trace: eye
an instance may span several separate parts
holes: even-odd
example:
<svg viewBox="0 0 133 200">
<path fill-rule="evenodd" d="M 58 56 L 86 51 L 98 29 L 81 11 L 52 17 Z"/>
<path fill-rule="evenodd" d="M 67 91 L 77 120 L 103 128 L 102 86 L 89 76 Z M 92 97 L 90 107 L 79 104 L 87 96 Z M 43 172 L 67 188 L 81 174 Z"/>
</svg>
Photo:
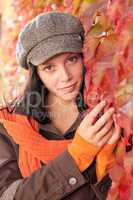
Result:
<svg viewBox="0 0 133 200">
<path fill-rule="evenodd" d="M 77 62 L 77 61 L 79 57 L 79 55 L 72 55 L 74 56 L 70 56 L 68 59 L 69 64 L 70 63 L 74 63 Z"/>
<path fill-rule="evenodd" d="M 50 65 L 45 66 L 43 67 L 43 71 L 53 71 L 54 70 L 54 66 Z"/>
</svg>

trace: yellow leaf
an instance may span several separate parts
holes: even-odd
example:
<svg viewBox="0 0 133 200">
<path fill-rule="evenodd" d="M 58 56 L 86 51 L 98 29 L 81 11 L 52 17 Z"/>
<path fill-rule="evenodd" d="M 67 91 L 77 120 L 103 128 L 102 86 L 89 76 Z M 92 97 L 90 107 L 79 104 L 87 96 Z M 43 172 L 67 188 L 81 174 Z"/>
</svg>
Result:
<svg viewBox="0 0 133 200">
<path fill-rule="evenodd" d="M 73 0 L 73 5 L 72 3 L 73 10 L 73 14 L 75 14 L 78 10 L 79 9 L 81 4 L 83 0 Z"/>
<path fill-rule="evenodd" d="M 94 3 L 98 0 L 84 0 L 84 2 L 86 2 L 90 4 Z"/>
<path fill-rule="evenodd" d="M 133 94 L 133 85 L 131 84 L 127 84 L 126 89 L 125 87 L 126 93 L 131 94 Z"/>
</svg>

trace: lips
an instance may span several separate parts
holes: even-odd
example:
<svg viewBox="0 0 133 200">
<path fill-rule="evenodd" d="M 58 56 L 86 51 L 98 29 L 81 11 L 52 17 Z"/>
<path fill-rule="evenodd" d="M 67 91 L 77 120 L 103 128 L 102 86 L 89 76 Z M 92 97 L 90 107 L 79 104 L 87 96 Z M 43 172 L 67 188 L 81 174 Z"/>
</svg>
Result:
<svg viewBox="0 0 133 200">
<path fill-rule="evenodd" d="M 71 92 L 75 89 L 76 84 L 77 83 L 73 84 L 64 88 L 60 89 L 66 93 Z"/>
<path fill-rule="evenodd" d="M 70 88 L 74 86 L 75 86 L 76 83 L 73 84 L 68 86 L 67 86 L 63 88 L 60 89 L 65 89 Z"/>
</svg>

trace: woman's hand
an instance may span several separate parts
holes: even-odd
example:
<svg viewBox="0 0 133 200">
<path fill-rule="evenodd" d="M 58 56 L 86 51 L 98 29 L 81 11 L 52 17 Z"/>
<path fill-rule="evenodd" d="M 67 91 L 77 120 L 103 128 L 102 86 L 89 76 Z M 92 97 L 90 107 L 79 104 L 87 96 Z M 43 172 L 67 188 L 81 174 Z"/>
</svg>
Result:
<svg viewBox="0 0 133 200">
<path fill-rule="evenodd" d="M 114 164 L 116 160 L 116 154 L 114 150 L 117 146 L 118 142 L 120 142 L 120 139 L 119 141 L 121 134 L 121 128 L 117 124 L 114 118 L 114 115 L 113 117 L 114 121 L 114 125 L 112 127 L 110 131 L 110 135 L 111 133 L 112 135 L 107 142 L 101 149 L 98 153 L 96 159 L 97 166 L 96 164 L 97 179 L 100 180 L 109 170 L 110 169 L 111 169 Z"/>
<path fill-rule="evenodd" d="M 115 141 L 117 139 L 115 139 L 118 134 L 116 132 L 115 136 L 112 137 L 113 133 L 114 132 L 110 131 L 113 123 L 113 118 L 114 108 L 110 108 L 94 123 L 95 120 L 98 115 L 100 115 L 106 104 L 106 103 L 107 102 L 103 101 L 98 104 L 97 104 L 93 110 L 88 113 L 79 126 L 77 131 L 80 136 L 89 143 L 99 147 L 99 149 L 108 141 L 111 143 Z"/>
<path fill-rule="evenodd" d="M 122 130 L 120 126 L 116 123 L 115 116 L 113 116 L 114 124 L 115 125 L 111 128 L 110 132 L 112 132 L 112 135 L 107 142 L 107 144 L 112 144 L 110 145 L 117 143 L 118 140 L 120 139 L 121 133 Z"/>
<path fill-rule="evenodd" d="M 80 171 L 84 171 L 92 162 L 97 154 L 106 146 L 107 142 L 108 142 L 112 143 L 116 141 L 118 133 L 117 134 L 117 130 L 114 137 L 113 134 L 112 128 L 113 122 L 113 118 L 114 108 L 112 108 L 108 109 L 98 120 L 97 117 L 101 114 L 104 109 L 106 102 L 103 101 L 96 105 L 96 106 L 92 111 L 88 113 L 79 126 L 76 131 L 76 133 L 72 142 L 68 147 L 68 150 L 70 154 L 73 158 L 77 164 L 80 170 Z M 98 172 L 98 178 L 106 170 L 101 170 L 103 171 Z M 107 168 L 105 164 L 103 169 Z"/>
</svg>

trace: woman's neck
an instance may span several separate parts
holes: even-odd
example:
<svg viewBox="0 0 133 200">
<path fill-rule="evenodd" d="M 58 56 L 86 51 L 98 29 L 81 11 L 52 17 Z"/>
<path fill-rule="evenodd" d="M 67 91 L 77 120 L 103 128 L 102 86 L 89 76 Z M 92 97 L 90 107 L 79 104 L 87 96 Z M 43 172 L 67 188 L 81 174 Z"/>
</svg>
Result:
<svg viewBox="0 0 133 200">
<path fill-rule="evenodd" d="M 46 102 L 47 107 L 46 111 L 47 109 L 47 112 L 51 114 L 51 116 L 60 116 L 60 117 L 63 121 L 63 117 L 65 119 L 66 116 L 70 116 L 71 119 L 71 116 L 78 115 L 79 113 L 78 108 L 76 102 L 77 101 L 72 100 L 74 101 L 64 101 L 55 96 L 53 96 L 49 94 L 48 94 Z"/>
<path fill-rule="evenodd" d="M 75 109 L 77 108 L 76 102 L 75 100 L 67 101 L 64 100 L 59 98 L 56 96 L 49 93 L 46 100 L 46 105 L 51 109 L 56 110 L 60 109 L 59 110 L 72 108 Z"/>
<path fill-rule="evenodd" d="M 61 134 L 64 134 L 71 126 L 77 118 L 79 114 L 79 111 L 75 101 L 68 102 L 62 101 L 61 101 L 57 98 L 51 98 L 50 95 L 47 98 L 47 109 L 46 109 L 49 116 L 54 126 L 58 129 Z"/>
</svg>

